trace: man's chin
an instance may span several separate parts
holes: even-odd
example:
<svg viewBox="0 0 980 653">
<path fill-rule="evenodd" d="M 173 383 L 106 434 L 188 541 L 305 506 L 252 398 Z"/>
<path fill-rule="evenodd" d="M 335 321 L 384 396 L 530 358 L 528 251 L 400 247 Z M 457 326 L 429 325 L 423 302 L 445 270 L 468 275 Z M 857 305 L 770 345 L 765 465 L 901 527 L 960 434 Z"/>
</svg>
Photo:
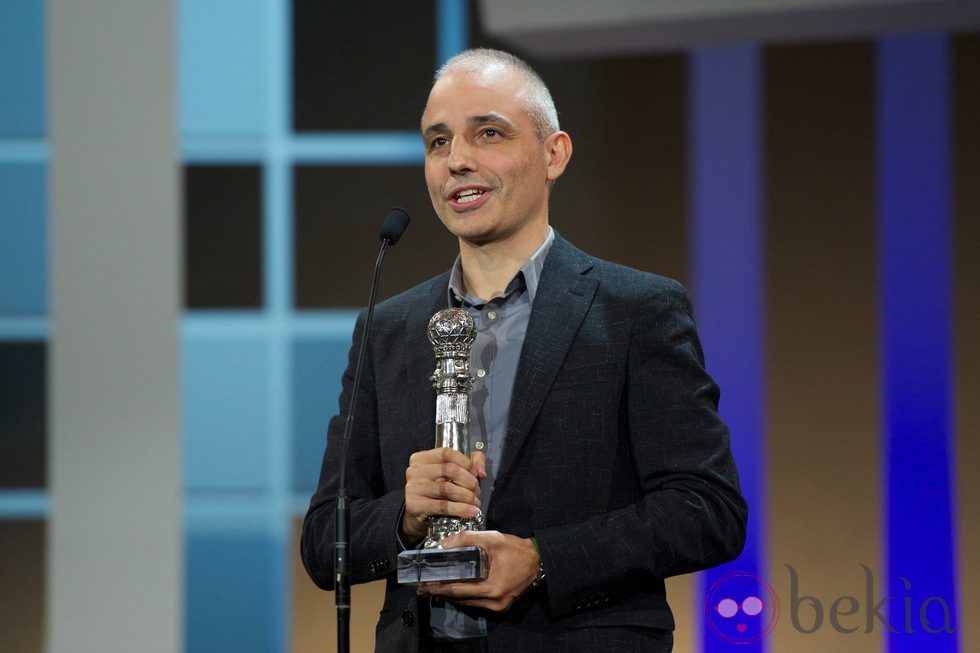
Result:
<svg viewBox="0 0 980 653">
<path fill-rule="evenodd" d="M 450 232 L 460 240 L 472 244 L 485 244 L 496 239 L 494 231 L 476 223 L 476 217 L 462 216 L 454 214 L 452 220 L 442 219 L 443 223 Z"/>
<path fill-rule="evenodd" d="M 455 230 L 454 234 L 459 240 L 473 246 L 480 246 L 488 244 L 497 240 L 495 234 L 482 231 Z"/>
</svg>

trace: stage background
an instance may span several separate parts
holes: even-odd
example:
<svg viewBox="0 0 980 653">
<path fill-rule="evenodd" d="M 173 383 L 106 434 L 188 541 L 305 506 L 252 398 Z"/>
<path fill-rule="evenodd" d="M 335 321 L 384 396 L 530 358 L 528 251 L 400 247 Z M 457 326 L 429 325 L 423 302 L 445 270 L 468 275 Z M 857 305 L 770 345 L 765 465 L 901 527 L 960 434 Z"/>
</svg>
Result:
<svg viewBox="0 0 980 653">
<path fill-rule="evenodd" d="M 741 559 L 709 574 L 669 580 L 670 598 L 678 619 L 676 651 L 980 651 L 980 627 L 967 617 L 980 601 L 980 407 L 980 32 L 972 22 L 946 29 L 904 27 L 852 34 L 726 39 L 724 30 L 687 46 L 650 44 L 644 51 L 622 52 L 569 43 L 538 52 L 523 39 L 490 34 L 480 6 L 457 0 L 392 2 L 186 0 L 174 3 L 176 114 L 179 161 L 182 307 L 178 324 L 181 476 L 170 480 L 182 499 L 182 582 L 177 585 L 185 651 L 333 651 L 333 598 L 310 585 L 297 556 L 299 525 L 315 480 L 357 309 L 366 300 L 380 221 L 392 204 L 407 207 L 413 224 L 387 261 L 380 295 L 389 296 L 449 267 L 455 246 L 432 213 L 424 187 L 417 125 L 434 67 L 463 47 L 508 47 L 531 61 L 550 85 L 576 153 L 552 201 L 552 223 L 563 236 L 595 255 L 678 278 L 692 290 L 710 370 L 722 384 L 722 406 L 752 509 L 749 546 Z M 34 652 L 51 642 L 51 502 L 51 346 L 59 324 L 50 314 L 49 165 L 49 18 L 42 0 L 12 0 L 0 6 L 0 341 L 0 651 Z M 779 620 L 760 642 L 734 645 L 714 629 L 703 602 L 712 584 L 742 571 L 770 584 L 779 600 Z M 355 588 L 355 650 L 369 650 L 382 588 L 376 584 Z M 143 586 L 124 598 L 135 603 L 158 590 Z M 113 629 L 93 618 L 81 628 Z M 952 632 L 941 631 L 946 605 Z M 880 620 L 871 613 L 889 595 Z"/>
</svg>

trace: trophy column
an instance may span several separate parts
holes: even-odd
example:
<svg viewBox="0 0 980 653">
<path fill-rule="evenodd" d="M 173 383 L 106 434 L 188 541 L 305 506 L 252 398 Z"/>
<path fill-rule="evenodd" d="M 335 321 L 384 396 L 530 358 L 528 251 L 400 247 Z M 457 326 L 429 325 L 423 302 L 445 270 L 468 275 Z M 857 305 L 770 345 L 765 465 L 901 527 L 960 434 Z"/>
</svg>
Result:
<svg viewBox="0 0 980 653">
<path fill-rule="evenodd" d="M 469 456 L 472 450 L 469 434 L 469 391 L 472 381 L 469 371 L 470 350 L 475 339 L 475 324 L 473 319 L 464 309 L 450 308 L 438 312 L 431 318 L 428 327 L 428 337 L 434 348 L 436 359 L 436 370 L 430 378 L 436 391 L 435 448 L 448 447 Z M 398 583 L 415 583 L 439 581 L 478 580 L 487 576 L 487 557 L 483 550 L 475 546 L 451 548 L 443 548 L 442 540 L 463 530 L 484 530 L 484 520 L 481 514 L 471 519 L 443 516 L 429 517 L 428 534 L 421 549 L 401 552 L 398 559 Z M 483 442 L 476 442 L 477 451 L 482 448 Z"/>
</svg>

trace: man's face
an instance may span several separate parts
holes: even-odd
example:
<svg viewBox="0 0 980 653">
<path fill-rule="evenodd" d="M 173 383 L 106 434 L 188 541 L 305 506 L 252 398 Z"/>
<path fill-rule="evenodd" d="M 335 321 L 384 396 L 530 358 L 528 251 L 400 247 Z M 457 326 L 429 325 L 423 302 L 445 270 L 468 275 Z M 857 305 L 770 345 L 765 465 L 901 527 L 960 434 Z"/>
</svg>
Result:
<svg viewBox="0 0 980 653">
<path fill-rule="evenodd" d="M 564 169 L 555 170 L 549 150 L 550 137 L 541 143 L 522 102 L 525 84 L 520 74 L 499 65 L 479 73 L 457 71 L 446 75 L 433 86 L 422 120 L 423 137 L 425 148 L 425 176 L 433 207 L 445 226 L 458 238 L 477 245 L 539 233 L 547 223 L 548 184 Z"/>
</svg>

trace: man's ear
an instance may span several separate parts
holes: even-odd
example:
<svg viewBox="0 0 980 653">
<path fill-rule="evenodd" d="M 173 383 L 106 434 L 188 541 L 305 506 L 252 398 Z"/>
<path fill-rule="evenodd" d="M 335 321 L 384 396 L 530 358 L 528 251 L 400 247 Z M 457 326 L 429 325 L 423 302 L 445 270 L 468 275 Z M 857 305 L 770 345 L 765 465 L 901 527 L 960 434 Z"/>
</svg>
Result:
<svg viewBox="0 0 980 653">
<path fill-rule="evenodd" d="M 556 131 L 548 136 L 545 140 L 544 145 L 545 151 L 548 158 L 547 180 L 552 183 L 562 175 L 572 155 L 572 143 L 569 135 L 563 131 Z"/>
</svg>

